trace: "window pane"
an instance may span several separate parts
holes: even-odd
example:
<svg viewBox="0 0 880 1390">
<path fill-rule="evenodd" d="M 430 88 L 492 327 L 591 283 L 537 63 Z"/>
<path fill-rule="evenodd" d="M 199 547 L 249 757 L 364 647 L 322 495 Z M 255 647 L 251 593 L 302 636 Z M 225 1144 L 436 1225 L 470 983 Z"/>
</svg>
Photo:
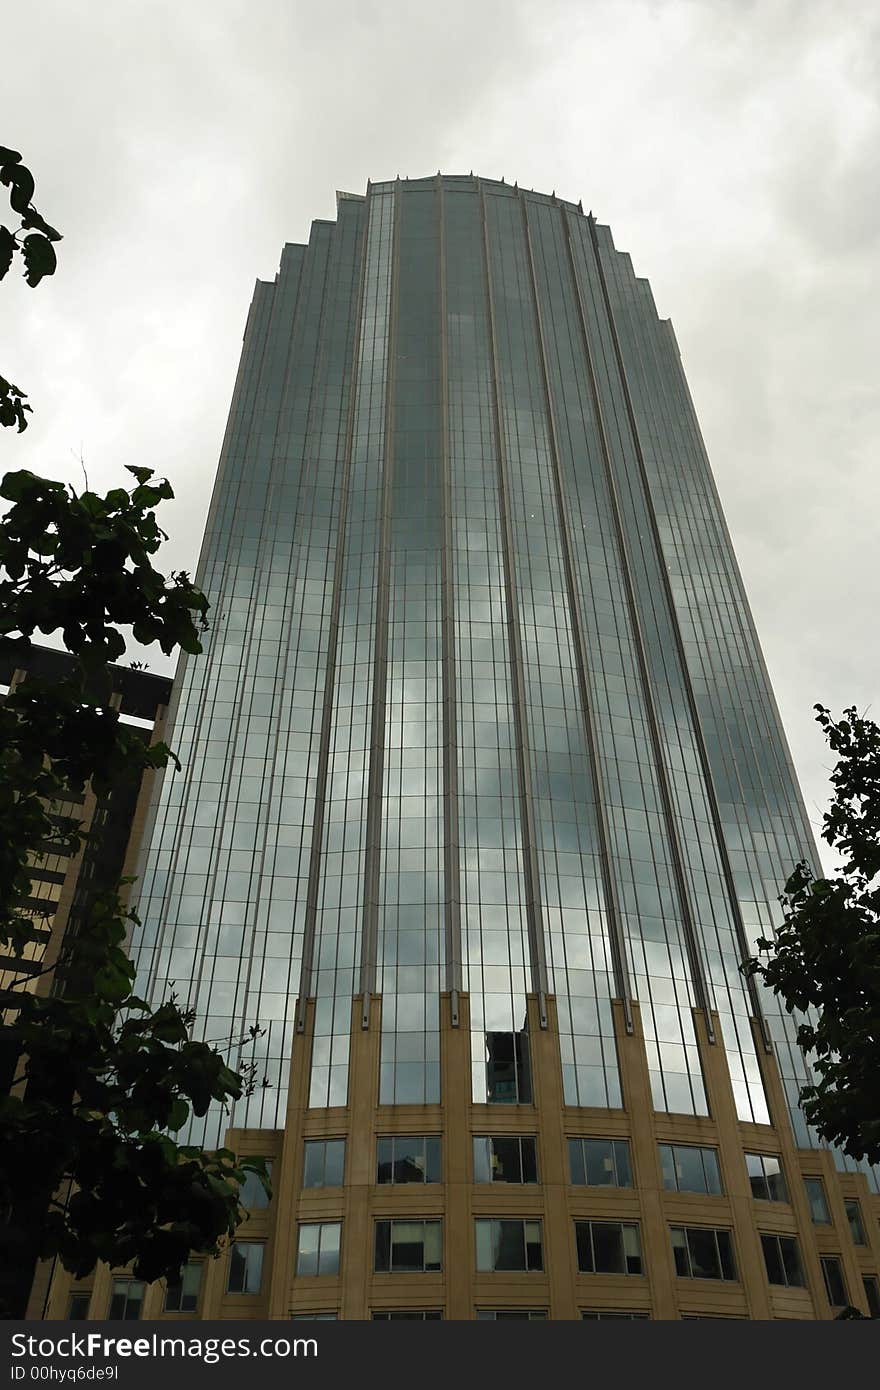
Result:
<svg viewBox="0 0 880 1390">
<path fill-rule="evenodd" d="M 390 1268 L 391 1221 L 377 1221 L 375 1227 L 375 1250 L 374 1267 L 377 1272 L 387 1272 Z"/>
<path fill-rule="evenodd" d="M 338 1273 L 340 1247 L 341 1223 L 322 1223 L 320 1230 L 320 1249 L 318 1265 L 320 1275 L 333 1275 Z"/>
<path fill-rule="evenodd" d="M 863 1276 L 863 1284 L 867 1303 L 870 1315 L 874 1318 L 880 1318 L 880 1290 L 877 1279 L 872 1276 Z"/>
<path fill-rule="evenodd" d="M 492 1142 L 490 1138 L 475 1136 L 473 1140 L 474 1170 L 474 1183 L 487 1183 L 492 1181 Z"/>
<path fill-rule="evenodd" d="M 674 1153 L 679 1191 L 706 1192 L 706 1180 L 703 1163 L 703 1153 L 701 1149 L 685 1146 L 675 1146 Z"/>
<path fill-rule="evenodd" d="M 372 1320 L 415 1320 L 419 1321 L 436 1320 L 441 1320 L 441 1311 L 409 1311 L 401 1310 L 399 1311 L 377 1311 L 372 1313 Z"/>
<path fill-rule="evenodd" d="M 771 1284 L 784 1285 L 786 1280 L 777 1238 L 775 1236 L 762 1234 L 760 1238 L 763 1250 L 768 1280 Z"/>
<path fill-rule="evenodd" d="M 345 1141 L 340 1139 L 326 1141 L 324 1177 L 324 1186 L 333 1187 L 343 1186 L 345 1150 Z"/>
<path fill-rule="evenodd" d="M 526 1183 L 536 1183 L 538 1179 L 537 1168 L 536 1139 L 529 1137 L 524 1137 L 521 1141 L 522 1181 Z"/>
<path fill-rule="evenodd" d="M 493 1103 L 516 1103 L 518 1099 L 514 1043 L 513 1033 L 488 1033 L 486 1037 L 488 1058 L 487 1065 L 487 1100 Z"/>
<path fill-rule="evenodd" d="M 514 1035 L 517 1072 L 517 1100 L 523 1104 L 530 1104 L 532 1100 L 532 1095 L 530 1073 L 529 1048 L 528 1035 L 524 1032 L 519 1032 Z"/>
<path fill-rule="evenodd" d="M 512 1138 L 497 1136 L 491 1139 L 493 1158 L 492 1171 L 493 1181 L 502 1182 L 520 1183 L 522 1179 L 519 1142 L 517 1138 Z"/>
<path fill-rule="evenodd" d="M 736 1280 L 736 1270 L 731 1232 L 724 1230 L 715 1232 L 717 1240 L 721 1266 L 721 1271 L 723 1279 Z"/>
<path fill-rule="evenodd" d="M 425 1138 L 425 1171 L 424 1180 L 429 1183 L 441 1182 L 441 1143 L 439 1135 Z"/>
<path fill-rule="evenodd" d="M 857 1245 L 863 1245 L 867 1244 L 865 1232 L 861 1217 L 859 1202 L 853 1199 L 847 1199 L 844 1204 L 853 1242 Z"/>
<path fill-rule="evenodd" d="M 424 1139 L 420 1137 L 401 1137 L 394 1141 L 393 1181 L 397 1183 L 424 1182 L 425 1172 Z"/>
<path fill-rule="evenodd" d="M 196 1310 L 202 1274 L 202 1262 L 190 1262 L 183 1266 L 181 1281 L 167 1283 L 164 1310 L 185 1312 Z"/>
<path fill-rule="evenodd" d="M 590 1223 L 586 1222 L 576 1222 L 576 1239 L 578 1262 L 578 1267 L 581 1272 L 594 1272 L 594 1264 L 592 1250 Z"/>
<path fill-rule="evenodd" d="M 702 1149 L 706 1186 L 706 1191 L 711 1194 L 720 1194 L 722 1190 L 717 1153 L 711 1149 Z"/>
<path fill-rule="evenodd" d="M 542 1310 L 478 1310 L 476 1314 L 476 1320 L 508 1321 L 513 1320 L 547 1320 L 548 1314 Z"/>
<path fill-rule="evenodd" d="M 829 1302 L 833 1306 L 844 1306 L 848 1303 L 848 1299 L 839 1260 L 835 1257 L 826 1256 L 821 1258 L 824 1279 Z"/>
<path fill-rule="evenodd" d="M 393 1144 L 391 1138 L 380 1138 L 377 1142 L 377 1183 L 391 1183 L 393 1176 Z"/>
<path fill-rule="evenodd" d="M 794 1238 L 780 1238 L 779 1244 L 781 1249 L 782 1260 L 788 1285 L 795 1287 L 804 1287 L 804 1278 L 801 1267 L 797 1242 Z"/>
<path fill-rule="evenodd" d="M 687 1233 L 693 1278 L 720 1278 L 720 1267 L 714 1231 L 697 1228 L 689 1228 Z"/>
<path fill-rule="evenodd" d="M 613 1149 L 610 1141 L 589 1139 L 584 1142 L 586 1173 L 586 1184 L 596 1186 L 615 1185 Z"/>
<path fill-rule="evenodd" d="M 617 1182 L 620 1187 L 632 1187 L 632 1180 L 628 1142 L 623 1140 L 614 1140 L 613 1144 L 617 1175 Z"/>
<path fill-rule="evenodd" d="M 639 1227 L 633 1224 L 624 1224 L 623 1229 L 623 1242 L 626 1265 L 626 1273 L 631 1274 L 639 1274 L 642 1270 Z"/>
<path fill-rule="evenodd" d="M 143 1282 L 126 1279 L 113 1280 L 111 1288 L 111 1298 L 108 1316 L 109 1320 L 135 1320 L 139 1319 L 144 1290 Z"/>
<path fill-rule="evenodd" d="M 494 1255 L 493 1222 L 489 1220 L 476 1220 L 476 1235 L 477 1269 L 481 1271 L 491 1271 L 494 1267 Z"/>
<path fill-rule="evenodd" d="M 746 1153 L 745 1158 L 753 1198 L 766 1200 L 769 1196 L 768 1186 L 764 1168 L 764 1159 L 759 1155 Z"/>
<path fill-rule="evenodd" d="M 422 1271 L 424 1267 L 424 1222 L 393 1221 L 392 1226 L 391 1270 L 399 1272 L 407 1272 Z"/>
<path fill-rule="evenodd" d="M 248 1294 L 259 1292 L 261 1277 L 263 1249 L 262 1244 L 235 1242 L 230 1248 L 228 1291 Z"/>
<path fill-rule="evenodd" d="M 570 1139 L 568 1143 L 571 1180 L 572 1185 L 583 1185 L 587 1182 L 584 1162 L 582 1139 Z"/>
<path fill-rule="evenodd" d="M 664 1188 L 668 1190 L 677 1190 L 678 1184 L 675 1163 L 672 1146 L 668 1145 L 660 1145 L 661 1168 Z"/>
<path fill-rule="evenodd" d="M 425 1221 L 424 1226 L 424 1267 L 426 1271 L 440 1270 L 442 1265 L 442 1223 L 438 1221 Z"/>
<path fill-rule="evenodd" d="M 822 1180 L 818 1178 L 805 1178 L 804 1182 L 810 1207 L 813 1224 L 830 1224 L 830 1218 L 825 1197 Z"/>
<path fill-rule="evenodd" d="M 241 1206 L 250 1210 L 265 1209 L 268 1205 L 269 1199 L 263 1186 L 257 1175 L 249 1172 L 240 1190 L 239 1198 Z M 267 1169 L 271 1177 L 271 1164 L 267 1162 Z"/>
<path fill-rule="evenodd" d="M 534 1221 L 525 1221 L 526 1265 L 527 1270 L 541 1270 L 543 1266 L 541 1222 L 536 1220 Z"/>
<path fill-rule="evenodd" d="M 320 1224 L 312 1224 L 300 1225 L 299 1232 L 297 1275 L 314 1275 L 318 1273 L 318 1259 L 320 1244 Z"/>
<path fill-rule="evenodd" d="M 496 1243 L 496 1254 L 494 1268 L 498 1270 L 526 1270 L 526 1260 L 523 1222 L 518 1220 L 502 1220 L 495 1223 L 498 1228 Z"/>
<path fill-rule="evenodd" d="M 592 1227 L 594 1255 L 596 1272 L 605 1273 L 625 1273 L 625 1267 L 621 1226 L 616 1224 L 593 1222 Z"/>
<path fill-rule="evenodd" d="M 83 1320 L 87 1318 L 91 1295 L 90 1293 L 72 1294 L 69 1301 L 68 1316 L 68 1320 Z"/>
<path fill-rule="evenodd" d="M 690 1265 L 686 1235 L 684 1229 L 673 1227 L 671 1231 L 671 1235 L 675 1265 L 677 1274 L 686 1277 L 690 1275 Z"/>
<path fill-rule="evenodd" d="M 783 1172 L 780 1160 L 771 1156 L 765 1156 L 763 1161 L 766 1175 L 768 1194 L 771 1200 L 788 1202 L 788 1195 Z"/>
</svg>

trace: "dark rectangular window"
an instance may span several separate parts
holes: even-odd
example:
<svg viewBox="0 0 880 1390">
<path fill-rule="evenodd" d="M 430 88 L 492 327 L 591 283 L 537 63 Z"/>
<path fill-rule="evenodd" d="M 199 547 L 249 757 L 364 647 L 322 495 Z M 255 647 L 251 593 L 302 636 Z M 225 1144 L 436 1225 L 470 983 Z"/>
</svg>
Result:
<svg viewBox="0 0 880 1390">
<path fill-rule="evenodd" d="M 345 1139 L 321 1139 L 319 1140 L 307 1140 L 304 1145 L 304 1167 L 303 1188 L 338 1187 L 343 1186 L 345 1155 Z"/>
<path fill-rule="evenodd" d="M 616 1139 L 570 1138 L 568 1142 L 571 1179 L 572 1185 L 632 1187 L 632 1176 L 628 1141 Z"/>
<path fill-rule="evenodd" d="M 642 1263 L 639 1227 L 637 1223 L 627 1223 L 588 1221 L 576 1221 L 575 1226 L 576 1243 L 579 1271 L 585 1273 L 609 1273 L 637 1275 L 642 1273 Z"/>
<path fill-rule="evenodd" d="M 338 1320 L 338 1313 L 335 1311 L 325 1311 L 321 1312 L 315 1312 L 295 1314 L 292 1316 L 292 1320 L 312 1321 L 321 1320 Z"/>
<path fill-rule="evenodd" d="M 670 1227 L 676 1273 L 682 1277 L 733 1280 L 737 1278 L 730 1230 L 697 1227 L 693 1228 Z"/>
<path fill-rule="evenodd" d="M 824 1191 L 824 1185 L 821 1178 L 815 1177 L 808 1177 L 803 1180 L 810 1208 L 812 1223 L 817 1224 L 831 1224 L 831 1220 Z"/>
<path fill-rule="evenodd" d="M 230 1245 L 227 1289 L 229 1293 L 255 1294 L 260 1293 L 264 1250 L 264 1242 L 235 1242 Z"/>
<path fill-rule="evenodd" d="M 805 1287 L 805 1280 L 800 1260 L 797 1240 L 793 1237 L 762 1234 L 760 1236 L 769 1283 L 791 1287 Z"/>
<path fill-rule="evenodd" d="M 248 1173 L 239 1193 L 239 1201 L 241 1206 L 249 1210 L 265 1209 L 269 1203 L 269 1198 L 263 1185 L 258 1176 L 253 1173 Z M 271 1177 L 272 1161 L 266 1160 L 267 1174 Z"/>
<path fill-rule="evenodd" d="M 68 1307 L 68 1320 L 83 1320 L 87 1319 L 91 1296 L 91 1291 L 87 1292 L 71 1294 Z"/>
<path fill-rule="evenodd" d="M 780 1159 L 775 1156 L 746 1153 L 745 1157 L 752 1195 L 755 1199 L 783 1202 L 788 1202 L 788 1195 Z"/>
<path fill-rule="evenodd" d="M 833 1256 L 822 1256 L 820 1259 L 825 1287 L 829 1302 L 832 1307 L 845 1307 L 848 1303 L 848 1296 L 843 1276 L 839 1257 Z"/>
<path fill-rule="evenodd" d="M 475 1136 L 473 1140 L 474 1183 L 502 1182 L 520 1184 L 537 1183 L 536 1139 L 530 1136 Z"/>
<path fill-rule="evenodd" d="M 482 1271 L 513 1270 L 532 1271 L 543 1269 L 542 1233 L 541 1220 L 500 1219 L 495 1220 L 477 1219 L 475 1223 L 477 1260 L 477 1270 Z"/>
<path fill-rule="evenodd" d="M 860 1203 L 854 1199 L 846 1199 L 844 1203 L 847 1218 L 853 1242 L 857 1245 L 867 1245 L 866 1235 L 861 1215 Z"/>
<path fill-rule="evenodd" d="M 112 1280 L 111 1296 L 108 1314 L 108 1320 L 136 1320 L 140 1318 L 145 1286 L 142 1281 L 122 1278 Z"/>
<path fill-rule="evenodd" d="M 415 1320 L 419 1321 L 436 1320 L 442 1320 L 442 1314 L 440 1310 L 391 1310 L 387 1311 L 374 1311 L 371 1315 L 372 1320 Z"/>
<path fill-rule="evenodd" d="M 487 1101 L 491 1103 L 528 1104 L 532 1103 L 532 1093 L 530 1072 L 528 1034 L 521 1032 L 495 1032 L 486 1034 L 487 1060 Z"/>
<path fill-rule="evenodd" d="M 182 1267 L 180 1280 L 174 1281 L 169 1280 L 166 1286 L 165 1311 L 186 1312 L 194 1312 L 197 1307 L 202 1275 L 202 1261 L 187 1263 Z"/>
<path fill-rule="evenodd" d="M 591 1311 L 582 1311 L 581 1316 L 582 1320 L 650 1320 L 650 1314 L 646 1312 L 631 1312 L 604 1310 L 593 1310 Z"/>
<path fill-rule="evenodd" d="M 440 1270 L 442 1262 L 442 1224 L 440 1220 L 380 1220 L 375 1223 L 375 1239 L 374 1268 L 376 1272 L 427 1272 Z"/>
<path fill-rule="evenodd" d="M 478 1309 L 476 1313 L 476 1320 L 506 1321 L 511 1320 L 548 1320 L 547 1310 L 521 1309 L 497 1310 Z"/>
<path fill-rule="evenodd" d="M 676 1191 L 715 1194 L 722 1193 L 717 1151 L 713 1148 L 684 1145 L 663 1144 L 659 1146 L 664 1189 Z"/>
<path fill-rule="evenodd" d="M 441 1181 L 440 1136 L 395 1136 L 379 1138 L 377 1145 L 377 1184 L 436 1183 Z"/>
<path fill-rule="evenodd" d="M 874 1276 L 863 1276 L 863 1286 L 870 1316 L 873 1318 L 880 1318 L 880 1287 L 878 1287 L 878 1279 Z"/>
<path fill-rule="evenodd" d="M 309 1276 L 336 1275 L 339 1271 L 341 1236 L 341 1222 L 315 1222 L 300 1224 L 298 1234 L 297 1275 Z"/>
</svg>

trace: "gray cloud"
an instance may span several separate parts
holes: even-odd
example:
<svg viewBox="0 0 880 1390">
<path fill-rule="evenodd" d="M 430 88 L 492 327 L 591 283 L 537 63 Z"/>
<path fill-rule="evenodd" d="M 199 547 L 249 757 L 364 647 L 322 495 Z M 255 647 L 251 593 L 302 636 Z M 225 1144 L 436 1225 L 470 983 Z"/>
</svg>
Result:
<svg viewBox="0 0 880 1390">
<path fill-rule="evenodd" d="M 878 220 L 874 212 L 880 64 L 880 12 L 866 0 L 711 0 L 520 3 L 334 3 L 284 6 L 275 0 L 68 4 L 37 0 L 3 20 L 18 61 L 5 63 L 2 140 L 22 149 L 37 178 L 37 205 L 64 233 L 59 274 L 35 292 L 4 282 L 5 342 L 1 369 L 30 392 L 36 417 L 23 439 L 2 439 L 3 467 L 28 467 L 79 483 L 81 448 L 93 487 L 118 483 L 123 463 L 150 464 L 171 477 L 177 491 L 166 564 L 194 567 L 254 278 L 273 275 L 284 240 L 305 240 L 312 217 L 333 217 L 335 188 L 362 190 L 368 178 L 473 170 L 585 200 L 651 281 L 661 315 L 671 314 L 813 821 L 827 800 L 828 755 L 811 715 L 811 703 L 878 705 L 876 542 L 878 402 Z"/>
</svg>

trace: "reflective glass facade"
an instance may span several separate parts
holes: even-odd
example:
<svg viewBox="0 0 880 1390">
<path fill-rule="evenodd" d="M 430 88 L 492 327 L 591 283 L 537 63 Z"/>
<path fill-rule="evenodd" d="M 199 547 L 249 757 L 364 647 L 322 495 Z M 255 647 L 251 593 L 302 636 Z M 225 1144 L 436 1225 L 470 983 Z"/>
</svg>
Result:
<svg viewBox="0 0 880 1390">
<path fill-rule="evenodd" d="M 246 1190 L 247 1223 L 223 1258 L 203 1261 L 195 1295 L 103 1267 L 81 1282 L 47 1265 L 44 1316 L 181 1318 L 185 1295 L 201 1319 L 547 1320 L 834 1317 L 839 1290 L 868 1313 L 880 1280 L 880 1190 L 877 1174 L 814 1145 L 795 1102 L 803 1070 L 794 1021 L 745 983 L 738 968 L 756 936 L 772 928 L 787 873 L 815 851 L 670 327 L 606 229 L 571 203 L 484 179 L 441 177 L 370 185 L 365 196 L 339 195 L 336 222 L 315 222 L 308 246 L 285 246 L 277 280 L 256 286 L 198 574 L 213 606 L 204 656 L 182 663 L 169 716 L 183 771 L 166 776 L 153 801 L 138 884 L 140 989 L 161 998 L 171 984 L 197 1014 L 196 1029 L 271 1083 L 193 1134 L 271 1162 L 273 1199 Z"/>
<path fill-rule="evenodd" d="M 795 1099 L 804 1072 L 791 1019 L 745 984 L 738 967 L 754 937 L 772 926 L 787 872 L 815 851 L 669 322 L 658 319 L 649 288 L 599 224 L 574 204 L 493 181 L 442 176 L 370 185 L 365 196 L 339 195 L 337 222 L 314 222 L 308 246 L 286 245 L 276 282 L 256 286 L 198 574 L 213 606 L 204 657 L 184 663 L 177 682 L 171 738 L 184 767 L 161 786 L 139 887 L 141 987 L 160 997 L 173 983 L 204 1034 L 265 1072 L 270 1083 L 235 1109 L 237 1128 L 284 1128 L 288 1072 L 306 997 L 316 1000 L 307 1106 L 345 1106 L 352 1029 L 367 1023 L 370 997 L 382 997 L 377 1099 L 383 1106 L 441 1102 L 441 995 L 469 999 L 472 1102 L 530 1101 L 527 1025 L 527 995 L 536 998 L 542 1024 L 554 998 L 564 1104 L 618 1110 L 623 1106 L 612 1000 L 638 1001 L 655 1111 L 701 1116 L 709 1112 L 692 1011 L 703 1010 L 728 1066 L 739 1120 L 769 1123 L 752 1017 L 760 1021 L 780 1063 L 798 1144 L 810 1144 Z"/>
</svg>

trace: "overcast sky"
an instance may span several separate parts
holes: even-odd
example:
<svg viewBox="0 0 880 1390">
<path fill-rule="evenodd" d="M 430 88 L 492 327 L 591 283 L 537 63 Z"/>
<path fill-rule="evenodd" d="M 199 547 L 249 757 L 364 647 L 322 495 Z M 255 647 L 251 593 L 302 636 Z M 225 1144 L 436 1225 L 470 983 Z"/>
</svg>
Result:
<svg viewBox="0 0 880 1390">
<path fill-rule="evenodd" d="M 35 206 L 64 233 L 58 274 L 33 291 L 8 279 L 2 284 L 2 372 L 29 393 L 35 414 L 26 435 L 0 437 L 0 469 L 23 467 L 82 486 L 81 453 L 94 489 L 121 484 L 123 464 L 150 465 L 171 478 L 178 500 L 164 511 L 166 569 L 195 566 L 254 280 L 273 278 L 284 241 L 306 241 L 311 219 L 334 217 L 336 189 L 363 192 L 367 179 L 471 171 L 584 201 L 651 281 L 659 311 L 673 322 L 814 826 L 827 802 L 829 755 L 810 711 L 814 702 L 869 707 L 878 718 L 878 652 L 880 245 L 878 206 L 880 131 L 880 8 L 874 0 L 446 0 L 442 6 L 406 0 L 143 0 L 32 1 L 4 11 L 0 142 L 20 150 L 36 178 Z"/>
</svg>

